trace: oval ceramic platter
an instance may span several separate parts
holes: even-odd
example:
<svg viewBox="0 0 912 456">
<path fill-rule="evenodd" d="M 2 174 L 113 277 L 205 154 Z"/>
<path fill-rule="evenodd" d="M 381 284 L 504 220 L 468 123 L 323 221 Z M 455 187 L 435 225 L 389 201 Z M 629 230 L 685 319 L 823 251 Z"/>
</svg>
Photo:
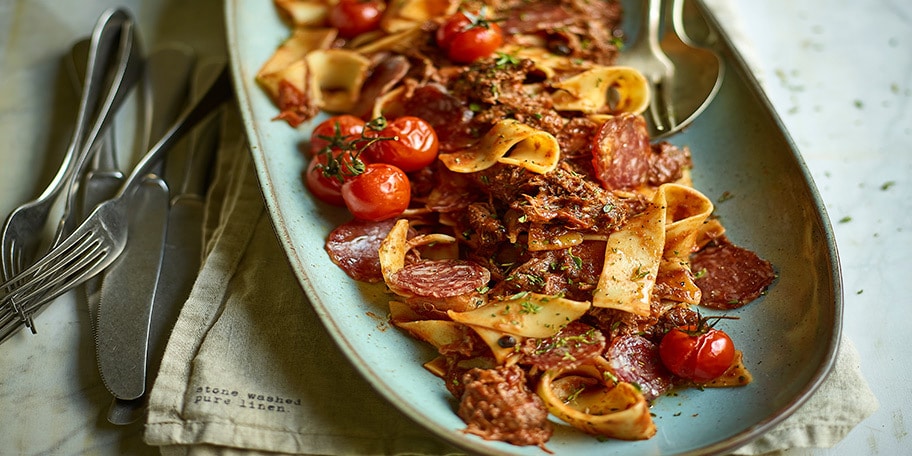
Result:
<svg viewBox="0 0 912 456">
<path fill-rule="evenodd" d="M 725 78 L 714 102 L 689 128 L 667 140 L 692 148 L 695 186 L 713 200 L 733 242 L 753 250 L 773 263 L 779 276 L 766 296 L 732 313 L 741 318 L 721 323 L 742 351 L 755 382 L 745 387 L 701 391 L 692 389 L 658 399 L 652 410 L 659 433 L 651 440 L 634 442 L 598 440 L 559 423 L 547 447 L 558 454 L 587 455 L 664 455 L 725 453 L 753 440 L 790 415 L 817 389 L 834 363 L 841 328 L 842 296 L 839 266 L 831 227 L 811 178 L 795 148 L 752 75 L 723 33 L 714 45 L 725 60 Z M 544 455 L 542 449 L 489 441 L 462 433 L 465 425 L 455 414 L 455 403 L 441 381 L 421 367 L 436 354 L 423 344 L 384 323 L 388 300 L 381 286 L 363 286 L 350 279 L 330 261 L 322 246 L 331 228 L 348 219 L 346 211 L 320 204 L 304 188 L 299 177 L 305 163 L 297 147 L 310 130 L 307 124 L 296 130 L 281 121 L 271 121 L 278 111 L 255 82 L 255 72 L 289 34 L 270 1 L 227 0 L 226 9 L 227 29 L 236 89 L 263 195 L 281 242 L 302 287 L 328 331 L 366 380 L 392 404 L 441 438 L 468 451 L 483 454 Z M 638 2 L 631 2 L 627 21 L 636 21 Z M 704 14 L 710 30 L 721 30 L 710 14 Z"/>
</svg>

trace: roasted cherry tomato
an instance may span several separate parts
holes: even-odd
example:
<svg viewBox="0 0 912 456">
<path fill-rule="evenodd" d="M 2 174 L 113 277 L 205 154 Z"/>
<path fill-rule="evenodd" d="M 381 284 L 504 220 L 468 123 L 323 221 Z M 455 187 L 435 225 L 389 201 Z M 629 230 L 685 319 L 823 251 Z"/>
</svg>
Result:
<svg viewBox="0 0 912 456">
<path fill-rule="evenodd" d="M 710 381 L 722 375 L 731 366 L 735 353 L 734 344 L 730 337 L 722 330 L 714 329 L 705 324 L 705 320 L 699 324 L 674 328 L 665 335 L 659 344 L 659 353 L 662 363 L 675 375 L 700 383 Z"/>
<path fill-rule="evenodd" d="M 344 182 L 363 172 L 366 166 L 366 161 L 358 151 L 353 142 L 362 137 L 360 135 L 355 139 L 350 139 L 348 143 L 340 143 L 342 148 L 331 148 L 323 149 L 313 156 L 303 176 L 304 181 L 308 189 L 321 200 L 328 203 L 341 206 L 345 205 L 341 192 Z"/>
<path fill-rule="evenodd" d="M 493 54 L 503 43 L 503 32 L 499 25 L 486 19 L 483 10 L 477 14 L 465 12 L 457 13 L 447 19 L 438 29 L 435 36 L 438 46 L 445 50 L 449 59 L 459 63 L 470 63 Z"/>
<path fill-rule="evenodd" d="M 365 121 L 355 116 L 346 114 L 331 117 L 317 125 L 312 132 L 309 144 L 309 149 L 311 157 L 319 153 L 333 141 L 344 141 L 359 137 L 364 130 L 365 126 Z"/>
<path fill-rule="evenodd" d="M 344 202 L 341 194 L 341 188 L 345 178 L 340 174 L 335 174 L 327 170 L 328 155 L 324 154 L 318 154 L 313 157 L 305 170 L 303 178 L 306 186 L 311 193 L 319 199 L 327 203 L 339 206 L 344 206 Z"/>
<path fill-rule="evenodd" d="M 364 153 L 370 162 L 391 164 L 406 172 L 416 171 L 434 162 L 437 156 L 439 145 L 438 138 L 434 129 L 429 123 L 420 118 L 411 116 L 404 116 L 396 119 L 391 122 L 376 135 L 387 138 L 397 138 L 391 139 L 379 140 L 368 146 Z"/>
<path fill-rule="evenodd" d="M 346 38 L 352 38 L 358 35 L 378 29 L 385 7 L 385 3 L 381 1 L 371 0 L 340 0 L 329 10 L 328 19 L 330 25 L 338 30 L 341 37 Z"/>
<path fill-rule="evenodd" d="M 367 165 L 364 172 L 348 180 L 342 185 L 341 192 L 345 205 L 356 218 L 371 221 L 378 221 L 387 219 L 400 215 L 409 205 L 411 189 L 407 175 L 400 169 L 392 165 L 381 163 L 374 163 Z"/>
</svg>

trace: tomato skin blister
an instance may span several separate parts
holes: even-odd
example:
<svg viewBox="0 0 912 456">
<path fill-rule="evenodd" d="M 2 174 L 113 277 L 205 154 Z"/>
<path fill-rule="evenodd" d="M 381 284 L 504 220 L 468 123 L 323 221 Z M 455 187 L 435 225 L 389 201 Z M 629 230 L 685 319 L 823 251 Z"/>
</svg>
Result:
<svg viewBox="0 0 912 456">
<path fill-rule="evenodd" d="M 671 372 L 680 377 L 699 383 L 704 383 L 718 378 L 730 367 L 735 355 L 734 343 L 726 333 L 717 329 L 698 329 L 700 325 L 694 325 L 672 329 L 664 336 L 659 346 L 659 353 L 663 363 Z"/>
<path fill-rule="evenodd" d="M 387 126 L 377 133 L 373 133 L 380 137 L 395 138 L 388 140 L 380 140 L 367 147 L 364 153 L 366 159 L 376 163 L 385 163 L 393 165 L 408 173 L 419 170 L 436 161 L 439 147 L 439 142 L 434 128 L 427 122 L 420 118 L 412 116 L 405 116 L 394 119 Z"/>
<path fill-rule="evenodd" d="M 380 221 L 395 217 L 403 213 L 408 207 L 410 200 L 410 183 L 406 174 L 401 170 L 391 165 L 380 163 L 368 164 L 364 172 L 348 180 L 342 185 L 341 192 L 345 204 L 348 209 L 356 218 L 370 221 Z"/>
<path fill-rule="evenodd" d="M 341 194 L 342 182 L 339 180 L 330 176 L 326 176 L 322 171 L 322 166 L 325 166 L 326 162 L 325 158 L 317 156 L 312 158 L 304 172 L 303 179 L 307 188 L 315 197 L 324 202 L 332 205 L 344 207 L 344 201 Z"/>
<path fill-rule="evenodd" d="M 330 10 L 328 16 L 329 24 L 339 31 L 339 35 L 345 38 L 352 38 L 364 33 L 370 32 L 379 28 L 385 6 L 384 2 L 372 0 L 339 0 Z"/>
<path fill-rule="evenodd" d="M 484 11 L 475 15 L 461 12 L 450 17 L 438 30 L 436 34 L 436 42 L 446 53 L 449 59 L 458 63 L 470 63 L 493 54 L 503 43 L 503 32 L 498 24 L 483 17 Z"/>
</svg>

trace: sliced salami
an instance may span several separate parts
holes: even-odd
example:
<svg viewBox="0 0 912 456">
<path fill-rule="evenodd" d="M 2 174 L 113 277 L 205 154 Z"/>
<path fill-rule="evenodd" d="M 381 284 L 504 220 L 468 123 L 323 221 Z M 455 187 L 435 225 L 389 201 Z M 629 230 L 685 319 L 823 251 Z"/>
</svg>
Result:
<svg viewBox="0 0 912 456">
<path fill-rule="evenodd" d="M 356 219 L 340 225 L 331 232 L 325 244 L 325 249 L 333 262 L 341 268 L 352 278 L 359 281 L 374 283 L 381 281 L 382 277 L 378 251 L 381 243 L 393 227 L 395 220 L 388 220 L 377 222 L 362 221 Z"/>
<path fill-rule="evenodd" d="M 722 237 L 691 256 L 691 269 L 697 277 L 695 282 L 702 292 L 701 305 L 712 308 L 725 310 L 738 308 L 759 297 L 775 278 L 775 272 L 771 264 L 751 251 L 735 245 Z"/>
<path fill-rule="evenodd" d="M 556 368 L 571 369 L 581 364 L 585 361 L 601 354 L 605 348 L 606 340 L 601 331 L 589 325 L 580 322 L 574 321 L 552 337 L 541 339 L 527 339 L 522 349 L 524 357 L 521 362 L 533 365 L 543 370 Z"/>
<path fill-rule="evenodd" d="M 457 296 L 471 293 L 487 285 L 490 279 L 490 273 L 486 268 L 474 262 L 452 259 L 444 259 L 440 260 L 428 260 L 411 263 L 390 275 L 390 286 L 400 292 L 406 292 L 413 295 L 436 298 L 443 298 Z"/>
<path fill-rule="evenodd" d="M 652 153 L 645 121 L 641 116 L 629 114 L 610 118 L 600 128 L 594 140 L 592 162 L 595 169 L 596 176 L 606 189 L 633 189 L 645 184 L 650 167 L 650 157 Z"/>
<path fill-rule="evenodd" d="M 657 345 L 645 338 L 638 335 L 624 335 L 613 338 L 606 351 L 606 357 L 619 380 L 637 384 L 648 401 L 652 401 L 668 390 L 672 385 L 672 376 L 662 365 L 659 357 Z"/>
</svg>

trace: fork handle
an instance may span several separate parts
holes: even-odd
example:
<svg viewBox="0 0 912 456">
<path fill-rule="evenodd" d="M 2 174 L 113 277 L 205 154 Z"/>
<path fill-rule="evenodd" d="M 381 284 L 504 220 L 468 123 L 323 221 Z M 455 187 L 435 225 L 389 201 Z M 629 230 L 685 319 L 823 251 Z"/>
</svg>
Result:
<svg viewBox="0 0 912 456">
<path fill-rule="evenodd" d="M 186 133 L 207 116 L 213 110 L 232 96 L 232 88 L 230 74 L 227 66 L 223 66 L 217 77 L 212 82 L 198 101 L 184 110 L 172 126 L 166 131 L 162 137 L 140 160 L 133 169 L 114 198 L 120 198 L 135 189 L 138 184 L 161 160 L 166 152 Z"/>
<path fill-rule="evenodd" d="M 664 0 L 642 0 L 642 17 L 639 24 L 639 28 L 637 38 L 632 44 L 631 49 L 635 48 L 644 53 L 648 51 L 651 54 L 659 56 L 660 61 L 664 56 L 664 52 L 660 47 Z"/>
<path fill-rule="evenodd" d="M 113 29 L 107 27 L 94 31 L 89 50 L 89 58 L 94 64 L 87 67 L 84 81 L 82 98 L 84 103 L 89 100 L 95 101 L 91 111 L 81 110 L 79 114 L 89 116 L 80 118 L 73 144 L 73 161 L 67 176 L 64 209 L 51 245 L 56 245 L 71 232 L 77 219 L 75 212 L 77 183 L 87 163 L 95 150 L 94 146 L 100 135 L 104 133 L 114 113 L 118 109 L 137 80 L 142 66 L 140 45 L 133 18 L 125 9 L 113 9 L 100 19 L 118 25 Z M 104 33 L 118 34 L 114 49 L 101 50 L 101 44 L 109 39 L 101 37 Z M 101 101 L 93 99 L 93 95 L 104 91 Z"/>
<path fill-rule="evenodd" d="M 650 47 L 661 52 L 659 44 L 660 40 L 662 13 L 664 0 L 647 0 L 647 13 L 645 17 L 643 34 L 644 32 L 646 35 L 647 41 Z"/>
</svg>

